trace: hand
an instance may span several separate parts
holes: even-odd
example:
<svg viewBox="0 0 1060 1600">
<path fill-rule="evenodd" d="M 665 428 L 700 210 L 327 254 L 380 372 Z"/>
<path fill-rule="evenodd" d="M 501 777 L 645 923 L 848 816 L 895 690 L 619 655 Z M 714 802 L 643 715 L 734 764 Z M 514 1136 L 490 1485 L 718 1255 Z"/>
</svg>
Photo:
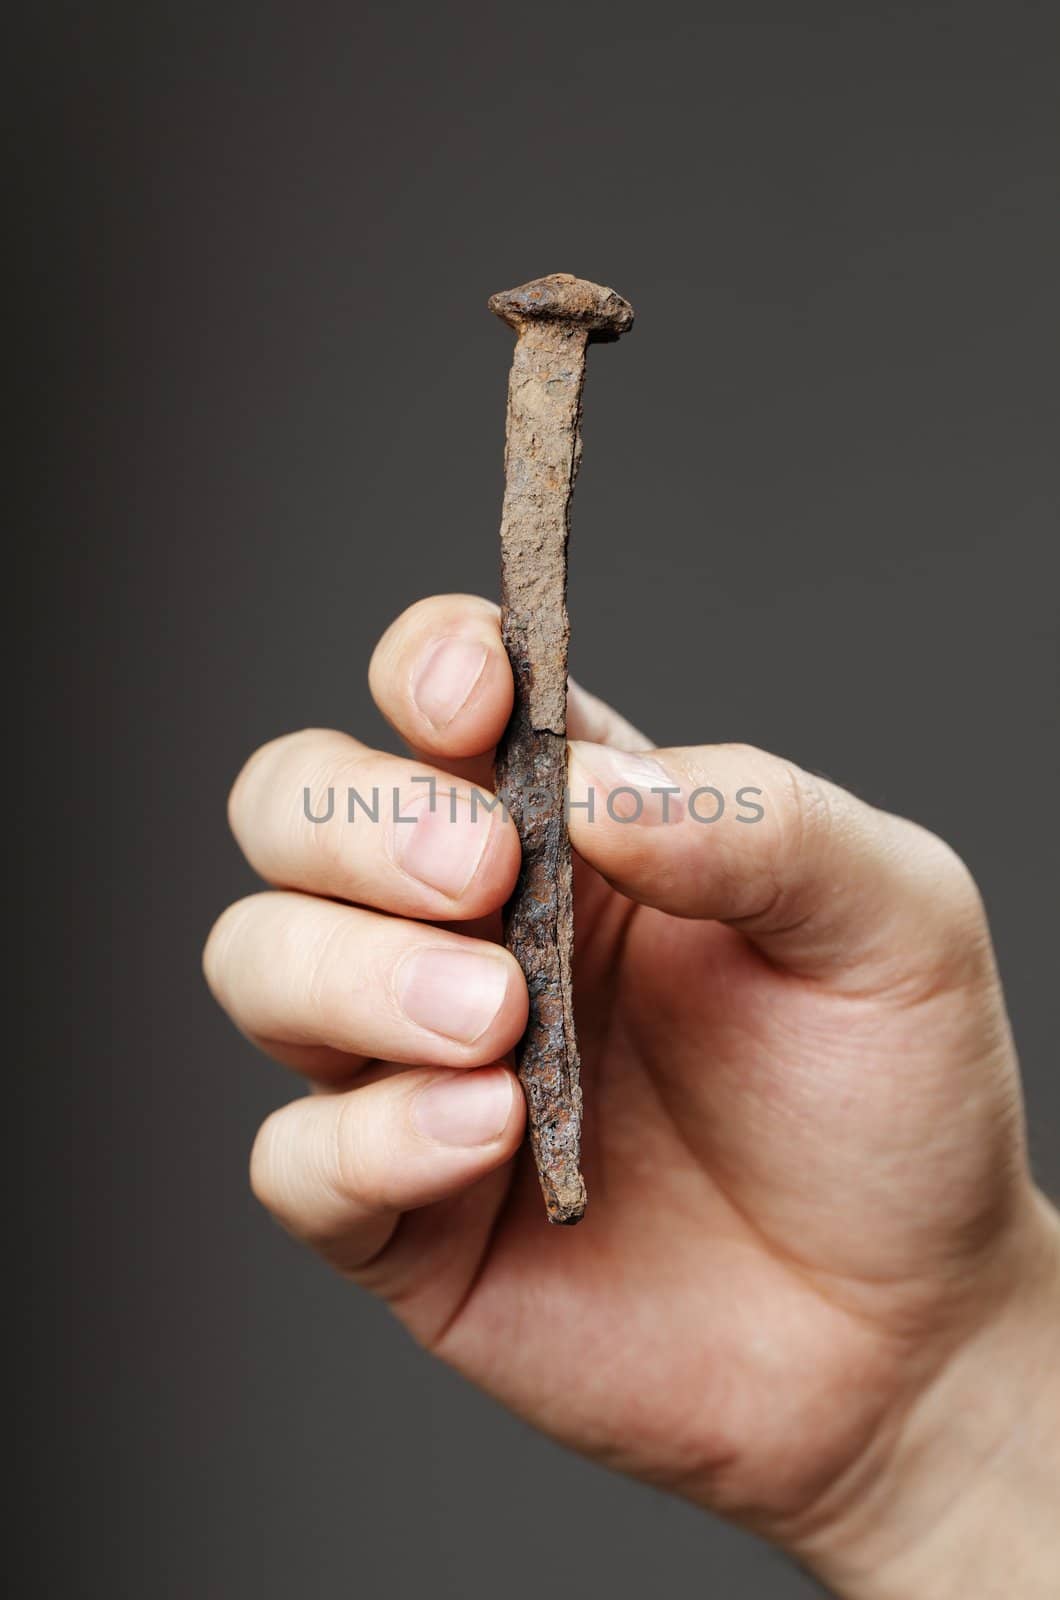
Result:
<svg viewBox="0 0 1060 1600">
<path fill-rule="evenodd" d="M 688 1496 L 775 1539 L 851 1597 L 913 1597 L 986 1592 L 991 1525 L 1007 1506 L 998 1581 L 1025 1567 L 1026 1583 L 996 1593 L 1043 1596 L 1060 1556 L 1042 1545 L 1060 1410 L 1054 1346 L 1060 1279 L 1056 1221 L 1028 1178 L 1017 1067 L 980 900 L 967 870 L 939 839 L 769 755 L 736 745 L 657 751 L 609 708 L 571 687 L 571 835 L 576 851 L 576 1012 L 583 1066 L 588 1217 L 575 1229 L 549 1227 L 525 1144 L 523 1095 L 505 1061 L 526 1022 L 523 975 L 495 940 L 520 857 L 511 822 L 470 802 L 489 786 L 491 753 L 511 711 L 512 684 L 493 606 L 459 595 L 416 604 L 383 637 L 369 671 L 375 700 L 415 753 L 411 761 L 380 754 L 339 733 L 304 731 L 263 747 L 241 772 L 230 801 L 232 827 L 251 864 L 277 888 L 229 907 L 213 930 L 204 959 L 211 987 L 238 1027 L 317 1090 L 267 1119 L 251 1159 L 254 1191 L 290 1230 L 387 1302 L 421 1342 L 549 1434 L 603 1462 Z M 336 811 L 328 823 L 306 820 L 303 790 L 321 816 L 330 785 Z M 435 771 L 440 789 L 433 813 L 420 776 Z M 1011 1444 L 1014 1417 L 1029 1435 Z"/>
</svg>

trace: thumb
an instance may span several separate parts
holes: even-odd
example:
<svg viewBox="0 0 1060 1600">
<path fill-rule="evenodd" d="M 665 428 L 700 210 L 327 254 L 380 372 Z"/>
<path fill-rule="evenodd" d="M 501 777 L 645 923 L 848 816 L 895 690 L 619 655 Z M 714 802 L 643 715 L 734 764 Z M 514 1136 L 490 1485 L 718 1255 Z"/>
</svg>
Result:
<svg viewBox="0 0 1060 1600">
<path fill-rule="evenodd" d="M 570 837 L 577 852 L 624 895 L 674 915 L 723 921 L 745 933 L 769 958 L 788 970 L 852 988 L 901 986 L 946 962 L 978 960 L 990 949 L 981 903 L 971 875 L 953 851 L 925 828 L 876 809 L 785 760 L 745 745 L 685 747 L 634 755 L 578 740 L 570 745 Z"/>
</svg>

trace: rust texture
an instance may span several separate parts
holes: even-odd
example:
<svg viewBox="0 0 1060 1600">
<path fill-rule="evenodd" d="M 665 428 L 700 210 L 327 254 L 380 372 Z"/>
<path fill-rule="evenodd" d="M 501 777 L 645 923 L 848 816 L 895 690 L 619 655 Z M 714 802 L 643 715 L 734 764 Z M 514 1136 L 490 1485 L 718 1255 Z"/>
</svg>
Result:
<svg viewBox="0 0 1060 1600">
<path fill-rule="evenodd" d="M 565 602 L 571 501 L 581 453 L 580 420 L 587 343 L 616 338 L 632 326 L 633 308 L 612 290 L 563 274 L 554 274 L 492 297 L 488 306 L 518 333 L 509 385 L 502 522 L 502 630 L 516 685 L 513 715 L 497 752 L 497 789 L 518 828 L 522 847 L 521 875 L 505 913 L 505 941 L 525 972 L 530 998 L 529 1022 L 517 1051 L 517 1066 L 527 1099 L 531 1142 L 550 1222 L 574 1224 L 585 1214 L 586 1192 L 580 1169 L 582 1101 L 571 986 L 573 940 L 572 867 L 565 812 L 568 615 Z"/>
</svg>

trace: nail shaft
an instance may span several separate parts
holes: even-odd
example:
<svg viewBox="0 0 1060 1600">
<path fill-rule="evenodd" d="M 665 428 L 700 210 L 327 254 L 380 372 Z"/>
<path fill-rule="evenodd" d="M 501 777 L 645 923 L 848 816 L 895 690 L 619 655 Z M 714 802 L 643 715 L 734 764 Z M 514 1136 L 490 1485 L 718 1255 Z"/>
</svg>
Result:
<svg viewBox="0 0 1060 1600">
<path fill-rule="evenodd" d="M 580 1169 L 582 1097 L 572 995 L 573 918 L 571 854 L 565 817 L 567 657 L 569 632 L 566 593 L 570 506 L 581 454 L 580 422 L 587 342 L 593 337 L 617 337 L 633 321 L 630 307 L 610 290 L 559 274 L 492 298 L 490 304 L 518 333 L 509 385 L 502 522 L 502 630 L 516 685 L 513 715 L 497 752 L 497 789 L 518 828 L 522 847 L 521 875 L 505 913 L 506 942 L 525 972 L 530 998 L 529 1024 L 517 1051 L 517 1065 L 528 1103 L 530 1138 L 549 1218 L 554 1223 L 576 1223 L 585 1212 L 586 1192 Z"/>
</svg>

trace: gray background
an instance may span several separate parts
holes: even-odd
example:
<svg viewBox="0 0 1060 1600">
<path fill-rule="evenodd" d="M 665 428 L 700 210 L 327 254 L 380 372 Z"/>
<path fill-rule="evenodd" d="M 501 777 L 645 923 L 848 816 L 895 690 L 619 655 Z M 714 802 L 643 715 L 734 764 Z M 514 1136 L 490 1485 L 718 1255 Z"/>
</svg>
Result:
<svg viewBox="0 0 1060 1600">
<path fill-rule="evenodd" d="M 537 1599 L 528 1541 L 539 1516 L 552 1528 L 553 1596 L 797 1596 L 818 1592 L 777 1555 L 678 1504 L 563 1455 L 418 1353 L 379 1308 L 300 1254 L 253 1206 L 244 1169 L 255 1126 L 294 1086 L 234 1036 L 200 984 L 199 946 L 216 912 L 253 882 L 224 829 L 226 788 L 245 755 L 265 737 L 309 723 L 385 740 L 364 681 L 377 633 L 411 599 L 442 589 L 494 592 L 508 334 L 483 308 L 488 293 L 559 268 L 613 283 L 638 309 L 635 334 L 592 358 L 571 574 L 574 670 L 662 741 L 749 740 L 780 750 L 945 833 L 973 864 L 989 905 L 1026 1074 L 1033 1147 L 1042 1182 L 1060 1184 L 1060 1093 L 1056 1076 L 1055 669 L 1057 23 L 1051 6 L 708 8 L 692 23 L 677 9 L 140 3 L 36 6 L 8 54 L 7 110 L 17 118 L 16 312 L 18 544 L 33 551 L 19 698 L 29 729 L 23 777 L 27 1044 L 9 1066 L 27 1160 L 11 1218 L 29 1253 L 11 1282 L 25 1327 L 20 1595 L 280 1600 L 351 1595 Z"/>
</svg>

